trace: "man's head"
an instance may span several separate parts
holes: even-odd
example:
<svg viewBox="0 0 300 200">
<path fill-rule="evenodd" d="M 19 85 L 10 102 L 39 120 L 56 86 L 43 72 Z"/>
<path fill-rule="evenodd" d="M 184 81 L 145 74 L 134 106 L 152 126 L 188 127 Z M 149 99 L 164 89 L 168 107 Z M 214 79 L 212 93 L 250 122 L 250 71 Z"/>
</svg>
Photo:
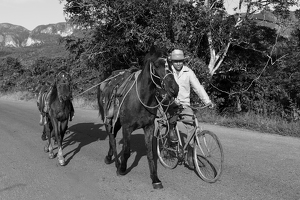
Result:
<svg viewBox="0 0 300 200">
<path fill-rule="evenodd" d="M 172 51 L 171 56 L 171 60 L 174 67 L 177 71 L 181 71 L 181 70 L 183 67 L 183 63 L 185 59 L 183 51 L 178 49 L 176 49 Z"/>
</svg>

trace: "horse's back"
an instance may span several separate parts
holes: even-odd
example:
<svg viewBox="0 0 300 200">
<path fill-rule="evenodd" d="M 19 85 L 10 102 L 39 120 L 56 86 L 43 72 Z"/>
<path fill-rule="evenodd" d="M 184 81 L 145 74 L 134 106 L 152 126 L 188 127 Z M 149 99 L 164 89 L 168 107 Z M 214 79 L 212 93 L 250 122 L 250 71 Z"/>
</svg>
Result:
<svg viewBox="0 0 300 200">
<path fill-rule="evenodd" d="M 107 118 L 111 118 L 115 115 L 116 107 L 120 106 L 118 105 L 119 100 L 117 99 L 123 98 L 132 83 L 135 72 L 139 71 L 139 69 L 135 67 L 134 67 L 124 70 L 117 70 L 113 72 L 112 72 L 111 76 L 108 77 L 100 86 L 98 92 L 98 101 L 100 114 L 102 115 L 102 118 L 109 117 Z"/>
<path fill-rule="evenodd" d="M 37 101 L 37 106 L 40 112 L 45 113 L 47 113 L 49 109 L 49 105 L 50 95 L 52 87 L 47 85 L 43 85 L 39 90 Z"/>
</svg>

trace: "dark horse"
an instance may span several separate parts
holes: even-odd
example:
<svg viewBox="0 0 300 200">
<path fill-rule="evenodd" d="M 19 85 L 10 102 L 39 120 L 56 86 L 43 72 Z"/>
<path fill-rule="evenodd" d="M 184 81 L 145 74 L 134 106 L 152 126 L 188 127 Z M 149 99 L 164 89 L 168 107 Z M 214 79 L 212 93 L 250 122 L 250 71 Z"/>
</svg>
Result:
<svg viewBox="0 0 300 200">
<path fill-rule="evenodd" d="M 71 101 L 72 97 L 71 84 L 71 78 L 69 74 L 64 71 L 60 71 L 56 76 L 53 84 L 46 95 L 44 95 L 45 97 L 43 105 L 44 105 L 44 110 L 46 121 L 44 124 L 44 129 L 46 133 L 46 136 L 48 140 L 46 146 L 44 147 L 44 151 L 49 153 L 49 158 L 54 159 L 53 147 L 51 141 L 52 135 L 54 132 L 55 140 L 57 141 L 58 149 L 57 157 L 60 165 L 63 166 L 65 165 L 65 161 L 63 156 L 62 145 L 63 138 L 66 131 L 68 127 L 68 121 L 70 116 L 73 111 L 73 106 Z"/>
<path fill-rule="evenodd" d="M 121 78 L 128 72 L 121 74 L 116 79 L 112 79 L 112 76 L 104 81 L 104 85 L 100 85 L 98 88 L 98 94 L 97 96 L 99 108 L 99 112 L 105 124 L 109 137 L 110 147 L 108 153 L 105 159 L 105 163 L 109 164 L 113 162 L 112 156 L 114 156 L 115 163 L 117 170 L 117 175 L 125 175 L 127 168 L 127 161 L 130 156 L 130 140 L 131 134 L 134 130 L 142 128 L 144 129 L 145 142 L 147 150 L 147 157 L 150 170 L 150 175 L 154 189 L 163 188 L 162 184 L 157 175 L 157 159 L 154 159 L 153 152 L 152 142 L 154 134 L 155 123 L 154 123 L 159 105 L 160 103 L 158 94 L 161 94 L 160 89 L 164 94 L 164 101 L 170 102 L 177 96 L 179 88 L 175 80 L 168 61 L 167 59 L 162 57 L 164 55 L 162 51 L 153 47 L 150 52 L 145 56 L 143 69 L 135 72 L 134 76 L 127 75 L 127 84 L 122 84 L 116 80 L 125 80 Z M 123 154 L 120 162 L 117 156 L 116 143 L 115 136 L 122 126 L 123 140 Z M 123 86 L 122 90 L 121 95 L 117 85 Z M 111 107 L 112 105 L 115 111 L 110 113 Z M 114 89 L 119 92 L 113 93 Z M 115 94 L 115 98 L 110 94 Z"/>
</svg>

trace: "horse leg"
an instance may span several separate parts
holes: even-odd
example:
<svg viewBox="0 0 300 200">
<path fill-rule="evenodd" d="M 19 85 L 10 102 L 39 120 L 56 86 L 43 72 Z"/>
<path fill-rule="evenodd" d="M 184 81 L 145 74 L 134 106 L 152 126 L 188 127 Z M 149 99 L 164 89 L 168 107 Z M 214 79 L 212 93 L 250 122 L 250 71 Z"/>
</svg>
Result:
<svg viewBox="0 0 300 200">
<path fill-rule="evenodd" d="M 130 156 L 131 150 L 130 145 L 130 141 L 131 133 L 134 131 L 127 127 L 123 127 L 122 131 L 123 133 L 123 141 L 124 139 L 123 148 L 123 153 L 121 159 L 121 165 L 118 169 L 117 174 L 120 175 L 125 175 L 126 173 L 127 167 L 127 163 L 128 159 Z"/>
<path fill-rule="evenodd" d="M 157 159 L 154 159 L 153 148 L 153 138 L 154 128 L 154 124 L 144 127 L 145 137 L 145 141 L 147 152 L 147 157 L 150 170 L 150 176 L 152 180 L 152 184 L 154 189 L 159 189 L 163 188 L 162 182 L 159 179 L 157 175 Z"/>
<path fill-rule="evenodd" d="M 49 125 L 47 124 L 43 126 L 43 135 L 45 135 L 45 140 L 47 140 L 46 145 L 44 147 L 44 152 L 47 152 L 45 153 L 49 152 L 49 144 L 48 140 L 47 135 L 49 135 L 50 131 L 49 129 Z"/>
<path fill-rule="evenodd" d="M 52 121 L 54 132 L 58 147 L 58 151 L 57 155 L 58 159 L 60 165 L 63 166 L 65 163 L 64 158 L 62 153 L 61 138 L 60 131 L 61 133 L 61 127 L 60 127 L 61 125 L 59 121 L 57 119 L 53 118 L 52 118 L 53 119 Z"/>
<path fill-rule="evenodd" d="M 45 126 L 47 125 L 43 125 L 43 130 L 41 138 L 44 142 L 45 141 L 47 140 L 47 135 Z"/>
<path fill-rule="evenodd" d="M 118 119 L 114 126 L 113 131 L 113 135 L 111 132 L 110 137 L 110 148 L 108 154 L 108 156 L 113 155 L 115 158 L 115 165 L 117 169 L 118 169 L 120 165 L 120 161 L 119 161 L 117 152 L 116 143 L 116 139 L 115 139 L 117 134 L 121 127 L 121 125 L 119 119 Z"/>
<path fill-rule="evenodd" d="M 47 142 L 45 148 L 44 146 L 44 151 L 47 152 L 49 152 L 49 156 L 47 156 L 51 159 L 55 158 L 54 157 L 53 148 L 51 141 L 51 134 L 53 129 L 52 125 L 47 118 L 48 121 L 44 126 L 47 137 Z"/>
<path fill-rule="evenodd" d="M 68 120 L 66 120 L 62 122 L 57 123 L 59 124 L 58 129 L 59 131 L 56 138 L 57 138 L 58 150 L 57 156 L 59 164 L 62 166 L 66 165 L 65 164 L 65 160 L 63 154 L 62 144 L 65 132 L 67 128 L 68 122 Z"/>
<path fill-rule="evenodd" d="M 115 145 L 115 144 L 114 140 L 115 141 L 113 137 L 114 137 L 112 133 L 112 128 L 111 124 L 105 124 L 106 132 L 108 133 L 109 139 L 109 150 L 107 156 L 105 158 L 105 162 L 106 164 L 110 164 L 114 161 L 112 159 L 113 153 L 113 145 Z"/>
</svg>

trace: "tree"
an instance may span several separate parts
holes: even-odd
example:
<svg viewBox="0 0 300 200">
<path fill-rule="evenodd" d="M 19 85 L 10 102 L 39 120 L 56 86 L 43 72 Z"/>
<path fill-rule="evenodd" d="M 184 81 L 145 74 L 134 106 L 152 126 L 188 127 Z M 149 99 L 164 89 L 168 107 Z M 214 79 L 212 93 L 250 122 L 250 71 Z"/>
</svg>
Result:
<svg viewBox="0 0 300 200">
<path fill-rule="evenodd" d="M 264 10 L 270 10 L 271 4 L 275 8 L 274 13 L 279 17 L 286 18 L 289 7 L 296 4 L 297 0 L 275 1 L 271 0 L 261 1 L 250 0 L 246 1 L 241 0 L 237 9 L 241 11 L 243 4 L 247 8 L 244 13 L 239 13 L 235 15 L 229 15 L 224 8 L 222 1 L 215 0 L 169 1 L 156 0 L 152 1 L 144 1 L 134 0 L 124 1 L 120 0 L 114 1 L 103 0 L 99 1 L 91 0 L 66 0 L 65 11 L 70 21 L 86 29 L 87 35 L 85 46 L 85 50 L 86 58 L 92 58 L 103 65 L 115 66 L 119 64 L 123 65 L 140 58 L 149 48 L 153 42 L 165 45 L 169 50 L 175 47 L 184 49 L 187 54 L 192 58 L 197 58 L 202 50 L 199 44 L 206 44 L 206 58 L 209 72 L 211 76 L 215 74 L 226 57 L 230 46 L 249 42 L 239 33 L 244 26 L 248 26 L 253 17 L 253 13 Z M 278 20 L 278 24 L 283 23 Z M 250 43 L 247 48 L 251 47 Z"/>
<path fill-rule="evenodd" d="M 170 51 L 175 48 L 181 48 L 189 58 L 188 63 L 196 72 L 199 78 L 208 86 L 219 81 L 233 81 L 229 89 L 223 90 L 229 99 L 255 101 L 251 97 L 257 93 L 259 105 L 257 107 L 265 106 L 274 94 L 278 94 L 277 89 L 268 87 L 268 81 L 276 82 L 272 78 L 275 72 L 271 69 L 280 70 L 279 66 L 288 59 L 289 52 L 287 42 L 290 38 L 284 39 L 278 29 L 287 27 L 287 22 L 293 22 L 287 14 L 290 7 L 298 2 L 294 0 L 268 0 L 264 1 L 250 0 L 241 0 L 236 9 L 237 14 L 228 14 L 224 7 L 224 2 L 216 0 L 193 0 L 189 1 L 171 0 L 167 1 L 161 0 L 130 0 L 126 1 L 120 0 L 113 1 L 105 0 L 65 0 L 65 11 L 69 21 L 81 27 L 84 32 L 84 37 L 77 38 L 69 37 L 66 41 L 67 47 L 78 62 L 78 72 L 87 70 L 100 73 L 92 73 L 105 77 L 113 70 L 129 67 L 132 62 L 142 62 L 143 55 L 149 50 L 150 46 L 154 43 L 164 46 Z M 216 90 L 220 92 L 223 88 L 210 87 L 215 89 L 216 97 L 222 99 Z M 264 96 L 263 94 L 268 89 L 272 91 Z M 295 22 L 288 25 L 297 27 Z M 299 16 L 299 12 L 295 12 L 295 16 Z M 295 36 L 291 39 L 299 41 Z M 284 89 L 282 84 L 279 88 Z M 274 105 L 280 101 L 276 100 Z"/>
</svg>

